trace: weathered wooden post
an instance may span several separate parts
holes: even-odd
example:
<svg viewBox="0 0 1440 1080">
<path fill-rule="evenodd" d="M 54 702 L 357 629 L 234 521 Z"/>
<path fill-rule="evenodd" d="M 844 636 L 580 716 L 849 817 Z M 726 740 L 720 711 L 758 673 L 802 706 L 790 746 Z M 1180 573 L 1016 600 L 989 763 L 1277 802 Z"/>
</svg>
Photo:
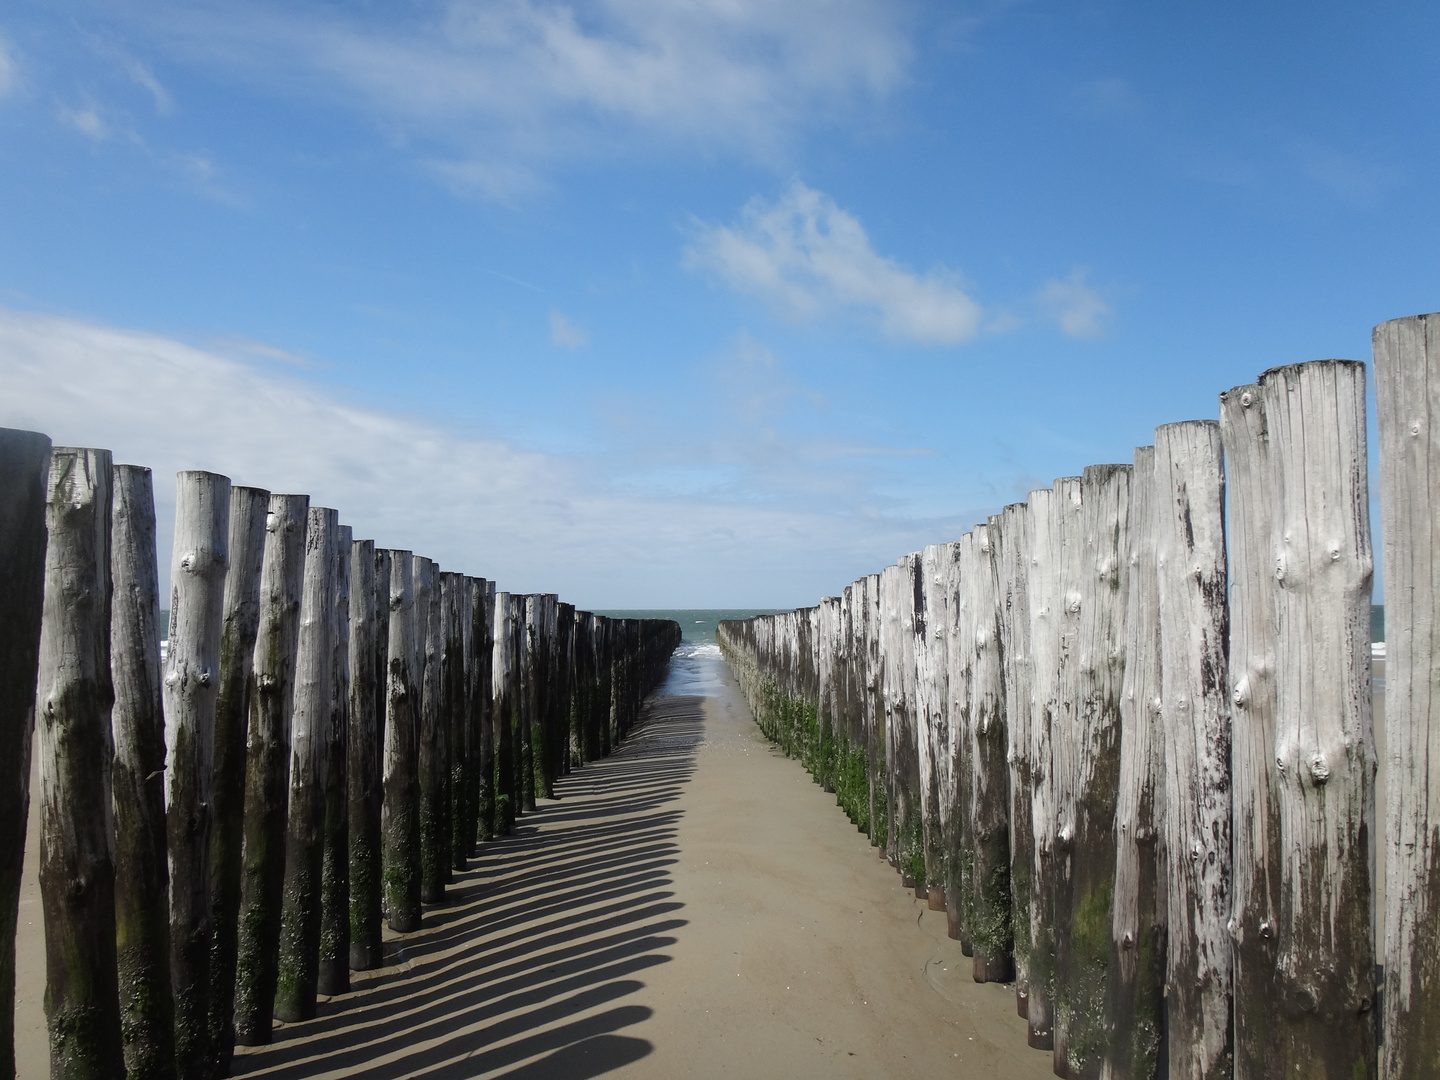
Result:
<svg viewBox="0 0 1440 1080">
<path fill-rule="evenodd" d="M 946 594 L 950 552 L 947 544 L 928 545 L 920 552 L 915 600 L 914 645 L 917 669 L 916 687 L 917 695 L 919 790 L 927 906 L 932 910 L 946 910 L 946 828 L 950 814 L 941 793 L 948 784 L 949 729 L 948 724 L 949 684 L 948 680 L 949 610 Z"/>
<path fill-rule="evenodd" d="M 478 662 L 475 631 L 483 583 L 475 578 L 461 575 L 458 589 L 458 611 L 461 654 L 456 708 L 452 720 L 452 832 L 451 849 L 453 870 L 463 871 L 474 853 L 478 828 L 478 803 L 477 798 L 479 725 L 477 720 Z"/>
<path fill-rule="evenodd" d="M 465 589 L 465 576 L 453 571 L 439 574 L 439 697 L 435 736 L 435 789 L 433 795 L 433 824 L 435 901 L 443 900 L 445 884 L 453 880 L 456 816 L 455 798 L 458 792 L 463 802 L 463 775 L 456 776 L 456 764 L 463 765 L 464 721 L 464 657 L 462 612 Z"/>
<path fill-rule="evenodd" d="M 260 619 L 254 654 L 254 681 L 248 726 L 240 909 L 233 1016 L 233 1040 L 242 1045 L 264 1045 L 271 1042 L 285 866 L 285 837 L 288 808 L 291 724 L 293 712 L 302 581 L 305 557 L 308 495 L 270 495 L 261 578 Z"/>
<path fill-rule="evenodd" d="M 121 1025 L 127 1075 L 136 1080 L 175 1076 L 169 930 L 164 787 L 165 751 L 158 616 L 158 576 L 155 517 L 151 470 L 134 465 L 114 466 L 111 559 L 113 583 L 110 653 L 115 698 L 112 719 L 115 755 L 112 773 L 115 826 L 115 918 Z"/>
<path fill-rule="evenodd" d="M 1168 939 L 1167 1026 L 1170 1076 L 1203 1080 L 1230 1076 L 1232 1069 L 1230 910 L 1230 710 L 1227 668 L 1228 621 L 1222 447 L 1216 421 L 1191 421 L 1158 426 L 1155 441 L 1155 540 L 1163 678 L 1161 714 L 1165 730 Z"/>
<path fill-rule="evenodd" d="M 213 762 L 210 874 L 211 949 L 207 1031 L 207 1057 L 215 1076 L 227 1073 L 234 1046 L 233 1014 L 242 869 L 247 727 L 254 689 L 254 655 L 260 620 L 260 591 L 270 493 L 261 489 L 232 485 L 230 496 L 229 566 L 226 577 L 221 643 L 220 684 L 217 696 Z"/>
<path fill-rule="evenodd" d="M 43 601 L 46 540 L 46 500 L 50 462 L 50 438 L 39 433 L 0 428 L 0 607 L 7 615 L 0 623 L 0 835 L 11 837 L 13 842 L 0 846 L 0 1076 L 14 1076 L 15 941 L 29 799 L 30 749 L 32 743 Z"/>
<path fill-rule="evenodd" d="M 1281 994 L 1278 1000 L 1236 1003 L 1244 1008 L 1278 1010 L 1282 1044 L 1268 1061 L 1267 1075 L 1362 1078 L 1376 1075 L 1369 837 L 1374 827 L 1375 750 L 1370 683 L 1370 609 L 1372 570 L 1368 509 L 1364 365 L 1356 361 L 1327 360 L 1270 369 L 1260 378 L 1270 439 L 1277 617 L 1275 746 L 1282 851 L 1294 854 L 1282 862 L 1277 944 Z"/>
<path fill-rule="evenodd" d="M 230 480 L 209 472 L 189 471 L 178 474 L 174 547 L 171 568 L 170 620 L 164 680 L 164 701 L 168 755 L 166 772 L 167 843 L 170 877 L 171 978 L 175 1004 L 175 1054 L 177 1075 L 184 1080 L 209 1073 L 209 1010 L 211 930 L 209 897 L 214 730 L 221 671 L 221 646 L 228 561 Z"/>
<path fill-rule="evenodd" d="M 338 513 L 333 509 L 311 506 L 308 512 L 291 737 L 289 809 L 285 838 L 285 865 L 279 959 L 274 1016 L 289 1023 L 314 1017 L 318 975 L 327 768 L 331 725 L 337 549 L 339 537 Z"/>
<path fill-rule="evenodd" d="M 512 691 L 514 656 L 514 634 L 513 607 L 509 592 L 496 592 L 494 604 L 494 637 L 492 671 L 492 715 L 495 750 L 495 830 L 497 834 L 508 834 L 513 828 L 517 808 L 512 715 L 516 705 Z"/>
<path fill-rule="evenodd" d="M 479 839 L 492 840 L 497 831 L 496 798 L 495 714 L 493 672 L 495 638 L 496 584 L 486 579 L 477 579 L 480 598 L 476 611 L 477 670 L 474 697 L 478 730 L 478 775 L 476 795 Z"/>
<path fill-rule="evenodd" d="M 321 917 L 317 993 L 332 997 L 349 991 L 350 916 L 348 785 L 348 741 L 352 681 L 350 633 L 354 539 L 352 527 L 341 525 L 336 533 L 334 614 L 332 619 L 331 688 L 324 808 L 324 844 L 321 880 Z"/>
<path fill-rule="evenodd" d="M 1440 653 L 1436 618 L 1440 603 L 1440 539 L 1434 530 L 1434 508 L 1440 505 L 1440 428 L 1431 419 L 1440 414 L 1440 313 L 1382 322 L 1374 331 L 1386 617 L 1386 830 L 1384 1041 L 1380 1065 L 1387 1080 L 1436 1076 L 1435 1039 L 1440 1027 L 1440 809 L 1433 800 L 1440 787 L 1440 672 L 1433 659 Z"/>
<path fill-rule="evenodd" d="M 1270 1062 L 1282 1062 L 1284 1039 L 1276 1007 L 1282 992 L 1277 962 L 1278 922 L 1283 852 L 1275 757 L 1277 610 L 1273 509 L 1276 499 L 1264 394 L 1258 384 L 1237 387 L 1220 395 L 1220 420 L 1228 483 L 1227 531 L 1230 538 L 1230 629 L 1229 664 L 1232 711 L 1232 798 L 1233 904 L 1229 930 L 1233 940 L 1235 1020 L 1235 1069 L 1237 1080 L 1271 1076 Z"/>
<path fill-rule="evenodd" d="M 121 1078 L 125 1075 L 116 969 L 110 716 L 113 694 L 110 664 L 112 465 L 109 451 L 57 447 L 52 451 L 46 511 L 48 532 L 36 702 L 39 727 L 41 806 L 40 890 L 44 916 L 47 978 L 45 1010 L 50 1038 L 51 1076 L 57 1078 Z"/>
<path fill-rule="evenodd" d="M 1002 516 L 1000 587 L 1009 778 L 1009 825 L 1012 910 L 1011 920 L 1017 1013 L 1027 1016 L 1031 941 L 1031 881 L 1034 853 L 1031 799 L 1032 778 L 1030 729 L 1034 707 L 1028 579 L 1030 568 L 1028 505 L 1021 503 L 1005 506 Z"/>
<path fill-rule="evenodd" d="M 444 776 L 443 753 L 443 696 L 444 624 L 441 573 L 437 564 L 430 559 L 416 556 L 415 565 L 416 623 L 422 676 L 418 736 L 418 769 L 420 837 L 420 896 L 422 903 L 438 903 L 444 898 L 444 875 L 448 868 L 448 859 L 443 849 L 442 833 Z"/>
<path fill-rule="evenodd" d="M 351 674 L 347 760 L 349 884 L 349 965 L 354 970 L 372 970 L 383 963 L 382 932 L 381 813 L 382 783 L 378 685 L 383 667 L 377 663 L 377 553 L 371 540 L 352 541 L 351 564 L 349 665 Z M 388 572 L 384 590 L 388 601 Z M 382 617 L 388 622 L 388 603 Z"/>
<path fill-rule="evenodd" d="M 522 663 L 521 719 L 519 745 L 522 772 L 520 782 L 524 810 L 533 811 L 537 805 L 537 774 L 543 761 L 543 734 L 540 723 L 544 693 L 542 660 L 541 595 L 531 594 L 524 597 L 521 634 L 523 642 L 521 651 Z"/>
<path fill-rule="evenodd" d="M 955 543 L 951 573 L 955 597 L 954 626 L 949 660 L 950 728 L 950 760 L 947 767 L 952 779 L 948 796 L 951 802 L 950 886 L 953 893 L 947 912 L 947 933 L 961 943 L 962 955 L 974 957 L 975 848 L 974 817 L 975 784 L 974 691 L 977 629 L 976 579 L 980 570 L 976 556 L 976 538 L 972 530 Z"/>
<path fill-rule="evenodd" d="M 387 708 L 384 735 L 384 765 L 382 819 L 383 875 L 388 926 L 395 932 L 408 933 L 418 929 L 421 921 L 419 780 L 418 775 L 419 713 L 423 688 L 417 666 L 423 665 L 423 641 L 416 613 L 414 583 L 417 561 L 410 551 L 392 550 L 387 665 Z"/>
<path fill-rule="evenodd" d="M 1133 462 L 1126 558 L 1128 579 L 1125 625 L 1125 666 L 1120 698 L 1120 762 L 1117 794 L 1115 888 L 1111 922 L 1112 947 L 1117 957 L 1110 970 L 1107 1011 L 1114 1025 L 1105 1050 L 1108 1075 L 1146 1080 L 1156 1075 L 1163 1054 L 1166 960 L 1166 874 L 1164 856 L 1164 735 L 1159 712 L 1161 683 L 1158 597 L 1154 546 L 1155 500 L 1154 447 L 1137 447 Z"/>
</svg>

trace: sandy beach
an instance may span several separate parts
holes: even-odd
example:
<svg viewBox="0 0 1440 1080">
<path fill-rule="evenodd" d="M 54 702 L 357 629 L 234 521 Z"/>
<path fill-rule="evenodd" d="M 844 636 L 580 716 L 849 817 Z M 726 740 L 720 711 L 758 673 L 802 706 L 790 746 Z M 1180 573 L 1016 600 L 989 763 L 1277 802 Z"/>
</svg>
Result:
<svg viewBox="0 0 1440 1080">
<path fill-rule="evenodd" d="M 969 962 L 946 936 L 944 914 L 926 911 L 804 770 L 765 743 L 724 667 L 715 661 L 709 696 L 673 695 L 653 698 L 641 729 L 618 753 L 563 780 L 554 799 L 522 818 L 514 835 L 484 847 L 414 935 L 388 935 L 386 968 L 356 977 L 353 993 L 323 1002 L 316 1021 L 278 1027 L 271 1047 L 238 1050 L 232 1075 L 294 1080 L 323 1077 L 626 1077 L 1050 1077 L 1050 1055 L 1029 1050 L 1008 987 L 972 983 Z M 43 1016 L 43 943 L 33 853 L 20 913 L 17 1060 L 22 1079 L 48 1075 Z"/>
</svg>

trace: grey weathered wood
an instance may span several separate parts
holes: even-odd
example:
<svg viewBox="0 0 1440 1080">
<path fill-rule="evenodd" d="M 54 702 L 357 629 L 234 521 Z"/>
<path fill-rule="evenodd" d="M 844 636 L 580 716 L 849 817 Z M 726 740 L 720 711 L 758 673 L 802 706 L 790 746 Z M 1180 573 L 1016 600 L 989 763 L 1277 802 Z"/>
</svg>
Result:
<svg viewBox="0 0 1440 1080">
<path fill-rule="evenodd" d="M 1111 922 L 1112 947 L 1116 958 L 1109 973 L 1108 1015 L 1113 1025 L 1104 1051 L 1106 1075 L 1146 1080 L 1156 1075 L 1163 1052 L 1166 903 L 1163 836 L 1164 820 L 1164 733 L 1160 721 L 1160 652 L 1158 599 L 1154 545 L 1155 496 L 1154 447 L 1146 446 L 1135 449 L 1128 520 L 1125 665 L 1119 702 L 1120 746 L 1116 817 L 1115 883 Z"/>
<path fill-rule="evenodd" d="M 1275 755 L 1277 615 L 1273 510 L 1276 499 L 1265 400 L 1259 385 L 1244 385 L 1220 394 L 1220 420 L 1227 472 L 1230 603 L 1229 671 L 1232 706 L 1232 914 L 1230 924 L 1234 959 L 1236 1076 L 1241 1080 L 1272 1075 L 1273 1064 L 1283 1060 L 1285 1034 L 1276 1005 L 1282 992 L 1277 956 L 1281 878 L 1283 857 Z"/>
<path fill-rule="evenodd" d="M 289 806 L 285 838 L 285 861 L 279 958 L 274 1011 L 275 1017 L 288 1023 L 314 1017 L 318 976 L 327 771 L 331 725 L 337 548 L 339 537 L 338 513 L 333 509 L 311 506 L 308 510 L 291 735 Z"/>
<path fill-rule="evenodd" d="M 458 611 L 461 654 L 458 695 L 451 736 L 453 752 L 451 777 L 452 833 L 451 843 L 452 869 L 463 872 L 474 852 L 478 828 L 478 722 L 479 656 L 476 640 L 477 618 L 483 590 L 483 581 L 462 575 L 457 587 Z M 483 641 L 483 622 L 478 628 Z"/>
<path fill-rule="evenodd" d="M 1437 612 L 1440 608 L 1440 538 L 1435 531 L 1434 508 L 1440 505 L 1440 427 L 1431 418 L 1440 415 L 1440 313 L 1392 320 L 1376 326 L 1373 337 L 1378 423 L 1386 619 L 1386 851 L 1384 928 L 1384 1041 L 1380 1067 L 1386 1079 L 1438 1076 L 1434 1039 L 1440 1028 L 1440 675 Z"/>
<path fill-rule="evenodd" d="M 1370 609 L 1372 569 L 1368 512 L 1364 365 L 1354 361 L 1327 360 L 1272 369 L 1262 375 L 1273 481 L 1277 620 L 1275 746 L 1282 851 L 1294 854 L 1281 863 L 1277 936 L 1281 997 L 1267 1004 L 1279 1013 L 1280 1044 L 1267 1059 L 1267 1075 L 1362 1078 L 1376 1076 L 1369 838 L 1374 828 L 1375 747 L 1370 686 Z"/>
<path fill-rule="evenodd" d="M 306 544 L 307 495 L 270 495 L 261 575 L 260 622 L 256 642 L 248 727 L 240 910 L 233 1020 L 235 1041 L 243 1045 L 265 1045 L 271 1041 L 285 866 L 285 837 L 289 792 L 290 741 L 294 701 L 301 596 Z"/>
<path fill-rule="evenodd" d="M 1034 848 L 1031 798 L 1030 729 L 1034 707 L 1028 579 L 1030 567 L 1028 505 L 1020 503 L 1005 506 L 1002 517 L 1001 582 L 1006 718 L 1009 776 L 1009 813 L 1013 951 L 1017 1008 L 1022 1017 L 1027 1016 L 1031 933 L 1030 911 Z"/>
<path fill-rule="evenodd" d="M 349 886 L 349 964 L 353 970 L 369 970 L 382 964 L 382 899 L 380 811 L 382 795 L 377 681 L 382 667 L 377 663 L 376 552 L 371 539 L 352 542 L 350 600 L 349 668 L 351 673 L 347 759 Z"/>
<path fill-rule="evenodd" d="M 0 1076 L 14 1075 L 15 938 L 29 800 L 30 763 L 43 598 L 46 539 L 46 501 L 51 439 L 40 433 L 0 428 L 0 609 L 7 613 L 0 623 L 0 833 L 15 840 L 0 847 Z"/>
<path fill-rule="evenodd" d="M 214 734 L 210 870 L 211 953 L 208 1004 L 207 1054 L 216 1075 L 228 1073 L 234 1042 L 233 1015 L 244 835 L 243 826 L 247 749 L 246 739 L 254 682 L 254 655 L 260 620 L 260 591 L 270 493 L 261 489 L 232 485 L 230 495 L 229 566 L 226 577 L 219 685 Z"/>
<path fill-rule="evenodd" d="M 122 1078 L 124 1073 L 116 965 L 110 715 L 114 695 L 110 668 L 112 463 L 109 451 L 56 447 L 51 456 L 46 513 L 48 535 L 36 702 L 40 758 L 40 889 L 45 923 L 46 971 L 45 1011 L 50 1038 L 52 1078 Z"/>
<path fill-rule="evenodd" d="M 1167 1026 L 1170 1076 L 1203 1080 L 1230 1075 L 1232 1068 L 1230 913 L 1230 708 L 1226 659 L 1228 637 L 1223 464 L 1218 424 L 1213 421 L 1191 421 L 1158 426 L 1155 438 L 1155 534 L 1163 677 L 1161 714 L 1166 736 L 1166 845 L 1169 853 Z"/>
<path fill-rule="evenodd" d="M 477 579 L 481 595 L 477 609 L 475 630 L 477 654 L 476 684 L 474 694 L 478 732 L 478 784 L 476 793 L 477 833 L 480 840 L 492 840 L 497 830 L 496 807 L 496 774 L 493 670 L 495 637 L 494 630 L 496 584 L 486 579 Z"/>
<path fill-rule="evenodd" d="M 170 902 L 171 976 L 175 1007 L 174 1021 L 176 1073 L 184 1080 L 209 1073 L 209 1011 L 211 932 L 210 909 L 210 833 L 212 828 L 214 731 L 221 674 L 221 651 L 229 541 L 230 480 L 211 472 L 187 471 L 178 474 L 174 542 L 171 569 L 170 623 L 164 674 L 164 699 L 167 752 L 166 791 Z"/>
<path fill-rule="evenodd" d="M 343 994 L 350 990 L 348 762 L 352 670 L 350 660 L 353 528 L 341 525 L 337 532 L 335 548 L 335 587 L 332 629 L 332 669 L 324 816 L 324 848 L 321 879 L 321 919 L 317 992 L 328 997 Z"/>
<path fill-rule="evenodd" d="M 974 532 L 966 534 L 955 544 L 951 572 L 956 599 L 949 665 L 950 720 L 948 772 L 951 776 L 951 883 L 954 894 L 953 912 L 948 910 L 947 933 L 961 942 L 962 954 L 974 957 L 975 887 L 975 740 L 974 727 L 976 721 L 975 692 L 976 641 L 978 624 L 975 582 L 979 574 L 976 539 Z"/>
<path fill-rule="evenodd" d="M 494 606 L 492 680 L 492 708 L 495 754 L 495 833 L 501 834 L 509 833 L 513 827 L 517 809 L 512 716 L 517 707 L 513 691 L 514 643 L 515 632 L 511 595 L 501 590 L 495 594 Z M 608 733 L 608 720 L 602 731 Z"/>
<path fill-rule="evenodd" d="M 417 624 L 423 643 L 423 675 L 418 744 L 418 767 L 420 810 L 421 899 L 423 903 L 438 903 L 444 898 L 444 875 L 449 869 L 442 836 L 443 831 L 445 771 L 444 764 L 443 666 L 444 656 L 444 600 L 440 569 L 432 560 L 417 557 L 415 576 Z"/>
<path fill-rule="evenodd" d="M 165 752 L 161 672 L 156 526 L 151 471 L 140 466 L 118 465 L 113 469 L 111 668 L 115 699 L 111 718 L 115 753 L 112 775 L 115 822 L 115 907 L 117 964 L 126 1072 L 132 1080 L 175 1076 L 173 1006 L 171 986 L 164 784 Z"/>
<path fill-rule="evenodd" d="M 946 600 L 948 546 L 937 544 L 922 548 L 917 565 L 918 587 L 915 592 L 916 612 L 913 631 L 916 668 L 917 760 L 919 776 L 919 810 L 921 814 L 924 876 L 928 906 L 933 910 L 945 910 L 945 825 L 949 818 L 948 806 L 942 815 L 942 776 L 949 753 L 947 651 L 948 606 Z"/>
<path fill-rule="evenodd" d="M 382 844 L 387 922 L 393 931 L 404 933 L 419 929 L 421 917 L 420 882 L 420 830 L 418 765 L 419 714 L 423 687 L 423 639 L 417 649 L 420 628 L 416 615 L 414 580 L 417 561 L 410 551 L 392 550 L 388 629 L 387 706 L 384 735 L 384 798 L 382 808 Z"/>
</svg>

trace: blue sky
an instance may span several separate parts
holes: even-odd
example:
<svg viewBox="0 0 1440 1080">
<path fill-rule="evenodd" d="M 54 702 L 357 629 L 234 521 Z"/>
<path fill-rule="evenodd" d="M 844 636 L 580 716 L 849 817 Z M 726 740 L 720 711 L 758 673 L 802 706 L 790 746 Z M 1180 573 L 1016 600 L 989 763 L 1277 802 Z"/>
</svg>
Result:
<svg viewBox="0 0 1440 1080">
<path fill-rule="evenodd" d="M 548 590 L 593 607 L 802 605 L 1089 463 L 1127 459 L 1161 422 L 1217 415 L 1216 394 L 1278 364 L 1335 356 L 1367 360 L 1374 323 L 1439 307 L 1436 54 L 1440 8 L 1413 4 L 830 3 L 823 0 L 639 0 L 384 4 L 15 3 L 0 13 L 0 419 L 157 469 L 211 468 L 249 485 L 308 492 L 367 535 L 522 591 Z"/>
</svg>

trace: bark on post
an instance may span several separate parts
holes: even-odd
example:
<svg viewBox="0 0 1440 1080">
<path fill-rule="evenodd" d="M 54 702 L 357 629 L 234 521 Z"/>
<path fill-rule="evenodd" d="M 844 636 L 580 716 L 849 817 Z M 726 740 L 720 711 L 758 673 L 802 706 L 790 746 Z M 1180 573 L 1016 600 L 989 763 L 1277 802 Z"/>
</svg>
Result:
<svg viewBox="0 0 1440 1080">
<path fill-rule="evenodd" d="M 1170 1075 L 1176 1079 L 1217 1080 L 1232 1073 L 1230 913 L 1230 706 L 1227 690 L 1228 609 L 1227 605 L 1223 462 L 1218 424 L 1213 421 L 1192 421 L 1158 426 L 1155 443 L 1155 545 L 1164 679 L 1161 712 L 1166 738 L 1166 845 L 1171 857 L 1167 893 L 1169 927 L 1167 1021 Z"/>
<path fill-rule="evenodd" d="M 112 461 L 109 451 L 57 447 L 52 451 L 46 511 L 48 532 L 36 702 L 39 726 L 41 802 L 40 890 L 44 915 L 47 977 L 45 1009 L 50 1039 L 51 1075 L 56 1078 L 123 1078 L 124 1072 L 116 966 L 110 716 L 114 697 L 110 665 Z"/>
<path fill-rule="evenodd" d="M 1268 1003 L 1244 1002 L 1245 1008 L 1278 1008 L 1281 1046 L 1268 1063 L 1270 1075 L 1361 1078 L 1376 1076 L 1369 840 L 1374 824 L 1375 750 L 1370 682 L 1370 605 L 1373 564 L 1369 536 L 1364 365 L 1354 361 L 1329 360 L 1272 369 L 1261 375 L 1274 478 L 1277 622 L 1275 747 L 1282 850 L 1295 854 L 1282 863 L 1277 945 L 1281 997 Z"/>
<path fill-rule="evenodd" d="M 392 550 L 388 630 L 387 707 L 384 735 L 384 798 L 382 806 L 383 871 L 387 920 L 391 930 L 404 934 L 419 929 L 421 918 L 420 883 L 420 833 L 418 765 L 419 712 L 422 684 L 416 672 L 417 660 L 423 660 L 423 651 L 416 648 L 419 627 L 416 617 L 414 583 L 416 561 L 410 551 Z"/>
<path fill-rule="evenodd" d="M 339 537 L 338 513 L 332 509 L 311 506 L 308 512 L 291 739 L 289 806 L 285 845 L 285 867 L 278 971 L 274 1015 L 287 1023 L 314 1017 L 318 978 L 327 768 L 331 725 L 337 549 Z"/>
<path fill-rule="evenodd" d="M 217 697 L 214 745 L 210 863 L 211 950 L 208 1004 L 207 1056 L 216 1075 L 227 1074 L 234 1046 L 233 1016 L 244 835 L 243 830 L 248 722 L 254 688 L 254 656 L 260 621 L 261 581 L 270 493 L 253 487 L 231 486 L 230 501 L 229 568 L 226 575 L 219 690 Z"/>
<path fill-rule="evenodd" d="M 1146 446 L 1134 451 L 1127 547 L 1128 580 L 1125 627 L 1125 667 L 1120 699 L 1120 762 L 1116 812 L 1117 842 L 1111 935 L 1117 958 L 1110 971 L 1107 1011 L 1114 1026 L 1106 1046 L 1105 1067 L 1110 1076 L 1147 1080 L 1156 1075 L 1163 1054 L 1166 963 L 1166 881 L 1164 832 L 1164 735 L 1159 712 L 1161 680 L 1158 597 L 1154 545 L 1155 499 L 1154 447 Z"/>
<path fill-rule="evenodd" d="M 351 697 L 351 620 L 353 531 L 350 526 L 339 526 L 335 548 L 335 590 L 332 629 L 332 669 L 324 816 L 324 848 L 321 879 L 321 916 L 317 993 L 332 997 L 350 990 L 348 763 L 348 739 Z"/>
<path fill-rule="evenodd" d="M 1264 396 L 1258 384 L 1237 387 L 1220 395 L 1220 419 L 1228 482 L 1227 530 L 1230 537 L 1230 630 L 1229 663 L 1232 712 L 1232 796 L 1233 902 L 1230 932 L 1233 939 L 1236 1075 L 1239 1080 L 1272 1075 L 1268 1063 L 1283 1060 L 1283 1035 L 1276 1006 L 1282 992 L 1277 964 L 1277 935 L 1283 853 L 1275 760 L 1277 609 L 1273 509 L 1276 498 Z"/>
<path fill-rule="evenodd" d="M 418 766 L 420 809 L 421 903 L 438 903 L 444 898 L 444 875 L 449 866 L 443 836 L 445 773 L 443 760 L 445 719 L 443 714 L 444 604 L 439 566 L 431 560 L 417 556 L 415 574 L 417 630 L 423 642 L 423 684 L 419 722 Z"/>
<path fill-rule="evenodd" d="M 29 800 L 30 761 L 43 604 L 46 543 L 46 497 L 50 464 L 50 439 L 44 434 L 0 428 L 0 609 L 7 613 L 0 623 L 0 834 L 15 839 L 0 848 L 0 1076 L 14 1076 L 15 938 Z"/>
<path fill-rule="evenodd" d="M 1436 614 L 1440 606 L 1440 539 L 1434 532 L 1434 508 L 1440 504 L 1440 427 L 1431 422 L 1440 412 L 1440 315 L 1428 314 L 1389 321 L 1376 327 L 1373 338 L 1380 448 L 1381 507 L 1386 597 L 1386 835 L 1384 1041 L 1380 1067 L 1387 1080 L 1436 1076 L 1435 1039 L 1440 1027 L 1440 808 L 1440 671 L 1432 659 L 1440 652 Z"/>
<path fill-rule="evenodd" d="M 212 827 L 214 732 L 219 688 L 229 538 L 230 480 L 210 472 L 189 471 L 178 474 L 174 546 L 171 568 L 170 620 L 164 681 L 167 755 L 167 844 L 170 874 L 171 977 L 175 1006 L 175 1057 L 177 1074 L 182 1080 L 209 1075 L 210 911 L 210 832 Z"/>
<path fill-rule="evenodd" d="M 349 966 L 355 970 L 371 970 L 383 962 L 381 923 L 383 919 L 380 854 L 381 849 L 380 816 L 382 794 L 377 693 L 376 592 L 377 560 L 373 540 L 353 541 L 351 561 L 349 664 L 351 674 L 347 758 L 349 886 Z"/>
<path fill-rule="evenodd" d="M 270 495 L 261 579 L 260 609 L 248 727 L 240 909 L 233 1019 L 234 1041 L 242 1045 L 265 1045 L 271 1041 L 285 867 L 285 839 L 289 792 L 290 745 L 295 686 L 301 592 L 305 556 L 308 495 Z"/>
<path fill-rule="evenodd" d="M 115 822 L 115 866 L 116 943 L 122 1034 L 127 1075 L 134 1080 L 175 1076 L 172 992 L 171 988 L 164 788 L 165 751 L 158 616 L 158 578 L 155 517 L 151 470 L 139 466 L 114 466 L 111 562 L 113 581 L 110 656 L 115 698 L 112 715 L 115 755 L 112 773 Z"/>
</svg>

